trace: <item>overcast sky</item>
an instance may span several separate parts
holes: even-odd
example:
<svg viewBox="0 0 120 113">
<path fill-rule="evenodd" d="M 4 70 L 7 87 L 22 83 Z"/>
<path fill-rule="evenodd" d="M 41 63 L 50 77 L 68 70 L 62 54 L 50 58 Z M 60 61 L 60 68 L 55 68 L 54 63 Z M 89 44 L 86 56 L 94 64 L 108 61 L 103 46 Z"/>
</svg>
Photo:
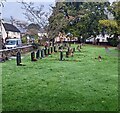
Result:
<svg viewBox="0 0 120 113">
<path fill-rule="evenodd" d="M 25 18 L 23 14 L 24 10 L 20 8 L 22 7 L 21 4 L 17 3 L 16 0 L 6 0 L 8 1 L 4 3 L 4 7 L 2 9 L 2 18 L 10 18 L 10 16 L 12 16 L 16 19 L 23 20 L 25 20 Z M 49 10 L 49 5 L 52 4 L 54 5 L 55 1 L 54 3 L 55 0 L 34 0 L 36 5 L 43 4 L 45 6 L 44 9 L 44 10 L 48 12 Z M 113 2 L 115 0 L 110 0 L 110 2 Z M 24 0 L 27 1 L 31 1 L 29 0 Z"/>
</svg>

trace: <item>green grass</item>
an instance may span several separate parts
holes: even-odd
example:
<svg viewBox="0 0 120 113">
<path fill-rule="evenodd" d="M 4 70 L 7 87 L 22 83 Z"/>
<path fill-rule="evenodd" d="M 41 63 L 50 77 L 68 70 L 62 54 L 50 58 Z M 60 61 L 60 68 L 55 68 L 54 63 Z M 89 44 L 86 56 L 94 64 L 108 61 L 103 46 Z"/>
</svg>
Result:
<svg viewBox="0 0 120 113">
<path fill-rule="evenodd" d="M 40 59 L 36 62 L 30 62 L 30 55 L 25 55 L 21 62 L 27 66 L 16 66 L 16 61 L 14 60 L 8 61 L 2 64 L 3 70 L 2 74 L 2 78 L 3 86 L 2 84 L 3 92 L 2 90 L 3 111 L 42 111 L 114 111 L 118 110 L 118 60 L 117 53 L 118 51 L 114 48 L 110 48 L 110 53 L 106 53 L 104 48 L 87 45 L 83 47 L 82 52 L 75 52 L 74 57 L 66 58 L 64 57 L 66 61 L 59 61 L 59 53 L 53 54 L 43 59 Z M 104 59 L 100 62 L 96 59 L 100 54 Z"/>
</svg>

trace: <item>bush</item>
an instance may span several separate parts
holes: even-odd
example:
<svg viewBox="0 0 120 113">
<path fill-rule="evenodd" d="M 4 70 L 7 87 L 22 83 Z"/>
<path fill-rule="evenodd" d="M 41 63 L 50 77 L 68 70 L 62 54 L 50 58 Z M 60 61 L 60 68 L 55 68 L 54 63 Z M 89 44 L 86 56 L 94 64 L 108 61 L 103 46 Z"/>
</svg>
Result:
<svg viewBox="0 0 120 113">
<path fill-rule="evenodd" d="M 108 38 L 107 41 L 108 39 L 108 44 L 115 47 L 118 45 L 118 39 L 116 38 Z"/>
<path fill-rule="evenodd" d="M 26 37 L 24 37 L 26 36 L 22 37 L 22 43 L 26 43 L 27 41 Z"/>
<path fill-rule="evenodd" d="M 33 49 L 38 49 L 39 45 L 38 43 L 32 43 Z"/>
</svg>

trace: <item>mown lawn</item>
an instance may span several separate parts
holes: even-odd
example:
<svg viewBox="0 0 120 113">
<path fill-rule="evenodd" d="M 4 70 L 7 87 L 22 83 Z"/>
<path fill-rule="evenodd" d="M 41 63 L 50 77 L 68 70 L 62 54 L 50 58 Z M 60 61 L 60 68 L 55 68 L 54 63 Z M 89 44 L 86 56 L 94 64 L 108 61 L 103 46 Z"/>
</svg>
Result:
<svg viewBox="0 0 120 113">
<path fill-rule="evenodd" d="M 40 59 L 36 62 L 30 62 L 30 54 L 24 56 L 22 62 L 27 66 L 16 66 L 16 61 L 14 60 L 8 61 L 2 64 L 2 70 L 3 68 L 2 75 L 2 99 L 3 111 L 60 111 L 114 111 L 118 110 L 118 58 L 117 53 L 118 51 L 114 48 L 110 48 L 110 52 L 106 53 L 104 47 L 99 47 L 87 45 L 82 48 L 82 52 L 75 51 L 74 57 L 66 58 L 64 57 L 66 61 L 59 61 L 59 53 L 56 53 L 43 59 Z M 96 59 L 100 54 L 103 57 L 102 61 L 100 62 Z"/>
</svg>

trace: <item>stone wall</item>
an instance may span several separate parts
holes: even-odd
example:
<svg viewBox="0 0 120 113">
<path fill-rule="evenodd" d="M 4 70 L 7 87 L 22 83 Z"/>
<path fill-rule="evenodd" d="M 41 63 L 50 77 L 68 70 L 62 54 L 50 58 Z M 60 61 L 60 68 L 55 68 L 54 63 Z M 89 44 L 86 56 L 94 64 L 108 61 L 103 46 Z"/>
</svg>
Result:
<svg viewBox="0 0 120 113">
<path fill-rule="evenodd" d="M 33 46 L 31 45 L 27 45 L 29 46 L 24 46 L 12 49 L 6 49 L 0 50 L 0 62 L 3 61 L 7 60 L 8 59 L 12 56 L 16 56 L 16 54 L 19 50 L 21 53 L 22 54 L 29 52 L 33 50 Z"/>
</svg>

